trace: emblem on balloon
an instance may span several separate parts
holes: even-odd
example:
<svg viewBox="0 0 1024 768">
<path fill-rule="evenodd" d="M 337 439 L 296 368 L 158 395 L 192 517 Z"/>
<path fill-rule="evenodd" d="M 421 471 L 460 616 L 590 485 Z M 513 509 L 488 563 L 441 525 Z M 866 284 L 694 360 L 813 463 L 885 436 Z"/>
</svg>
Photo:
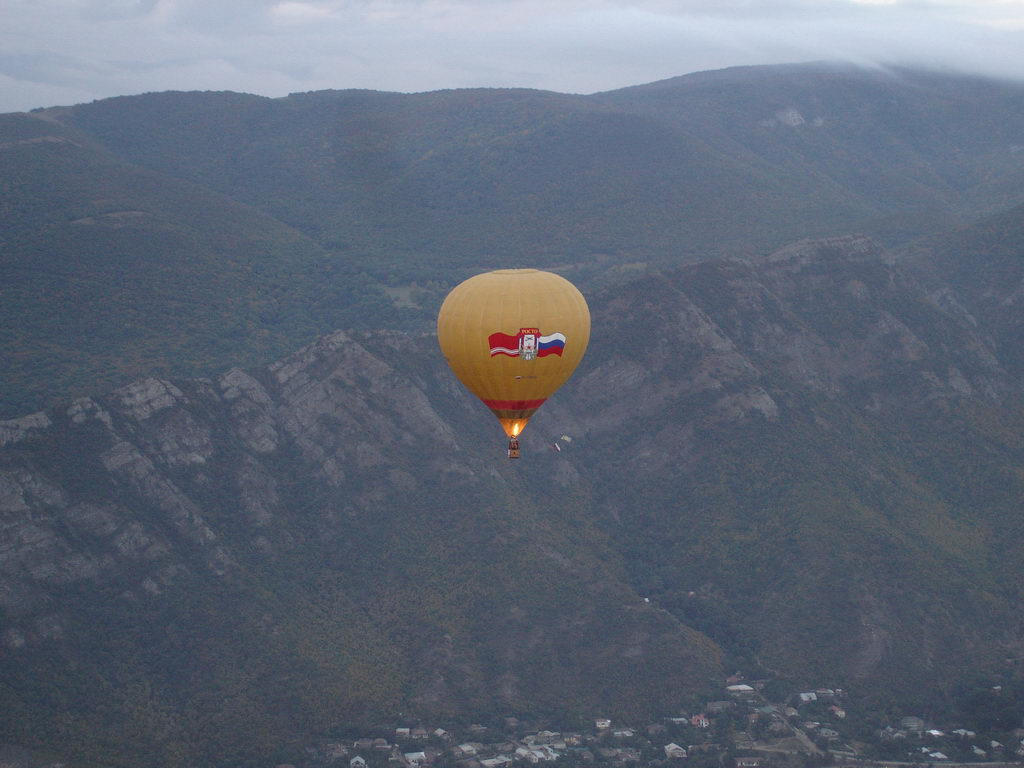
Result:
<svg viewBox="0 0 1024 768">
<path fill-rule="evenodd" d="M 561 333 L 542 335 L 538 328 L 520 328 L 518 334 L 512 335 L 497 332 L 488 336 L 491 358 L 500 355 L 519 358 L 526 361 L 553 355 L 562 356 L 566 341 L 565 335 Z"/>
</svg>

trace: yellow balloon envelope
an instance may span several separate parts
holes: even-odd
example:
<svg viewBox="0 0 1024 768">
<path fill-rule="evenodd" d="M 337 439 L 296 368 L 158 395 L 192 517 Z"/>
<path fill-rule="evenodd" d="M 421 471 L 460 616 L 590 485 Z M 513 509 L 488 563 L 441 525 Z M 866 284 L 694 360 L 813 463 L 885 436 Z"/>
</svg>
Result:
<svg viewBox="0 0 1024 768">
<path fill-rule="evenodd" d="M 590 314 L 584 297 L 569 281 L 553 273 L 530 269 L 506 269 L 477 275 L 456 286 L 445 299 L 438 316 L 438 336 L 441 350 L 458 379 L 494 413 L 511 439 L 518 436 L 532 415 L 570 376 L 584 355 L 590 337 Z"/>
</svg>

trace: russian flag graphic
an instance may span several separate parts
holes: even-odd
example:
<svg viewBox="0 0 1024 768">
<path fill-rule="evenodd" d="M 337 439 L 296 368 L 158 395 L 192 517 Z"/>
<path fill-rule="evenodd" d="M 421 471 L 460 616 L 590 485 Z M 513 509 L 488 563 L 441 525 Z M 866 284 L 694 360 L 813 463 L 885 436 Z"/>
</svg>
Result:
<svg viewBox="0 0 1024 768">
<path fill-rule="evenodd" d="M 561 356 L 564 348 L 566 339 L 564 335 L 560 333 L 555 333 L 547 336 L 540 336 L 538 339 L 538 346 L 537 357 L 543 357 L 549 355 L 556 355 Z"/>
</svg>

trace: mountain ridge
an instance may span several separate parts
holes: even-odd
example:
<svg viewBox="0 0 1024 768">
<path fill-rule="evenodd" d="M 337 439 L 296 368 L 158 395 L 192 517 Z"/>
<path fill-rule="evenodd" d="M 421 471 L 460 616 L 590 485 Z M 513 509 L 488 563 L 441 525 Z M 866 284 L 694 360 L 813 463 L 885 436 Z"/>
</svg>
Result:
<svg viewBox="0 0 1024 768">
<path fill-rule="evenodd" d="M 295 94 L 277 99 L 225 92 L 153 93 L 0 118 L 0 166 L 5 182 L 0 259 L 6 316 L 0 317 L 0 352 L 11 375 L 0 392 L 1 415 L 15 415 L 101 381 L 114 387 L 141 375 L 209 375 L 225 362 L 259 365 L 336 327 L 428 329 L 446 288 L 475 272 L 521 262 L 559 271 L 588 289 L 628 280 L 632 275 L 717 256 L 754 256 L 798 239 L 866 232 L 894 246 L 1023 202 L 1024 154 L 1014 150 L 1024 126 L 1024 92 L 1019 85 L 902 70 L 898 78 L 853 68 L 807 65 L 726 71 L 587 96 L 528 90 L 480 89 L 404 94 L 352 90 Z M 75 292 L 88 294 L 87 334 L 67 345 L 80 326 L 48 308 L 67 305 Z M 165 286 L 194 288 L 204 299 L 175 301 Z"/>
</svg>

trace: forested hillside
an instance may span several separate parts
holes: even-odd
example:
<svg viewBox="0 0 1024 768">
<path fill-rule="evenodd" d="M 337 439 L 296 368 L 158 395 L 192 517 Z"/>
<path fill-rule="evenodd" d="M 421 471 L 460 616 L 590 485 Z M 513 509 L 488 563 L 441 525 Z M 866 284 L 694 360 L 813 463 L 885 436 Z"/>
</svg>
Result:
<svg viewBox="0 0 1024 768">
<path fill-rule="evenodd" d="M 335 333 L 265 369 L 227 371 L 211 380 L 148 380 L 0 425 L 0 504 L 7 547 L 0 558 L 3 740 L 116 763 L 243 764 L 341 725 L 394 716 L 483 719 L 513 714 L 573 723 L 598 715 L 640 719 L 698 705 L 731 665 L 769 670 L 792 685 L 837 685 L 892 711 L 942 710 L 959 681 L 1012 679 L 1024 632 L 1019 611 L 1024 564 L 1019 512 L 1024 464 L 1024 395 L 986 319 L 954 285 L 937 294 L 867 238 L 802 242 L 760 258 L 711 260 L 594 293 L 593 345 L 575 379 L 537 414 L 523 437 L 524 459 L 505 462 L 502 435 L 487 410 L 453 381 L 431 335 L 385 332 Z M 563 433 L 574 438 L 560 453 L 549 442 Z"/>
<path fill-rule="evenodd" d="M 22 414 L 60 398 L 122 384 L 143 373 L 190 375 L 211 372 L 211 366 L 270 359 L 332 327 L 366 327 L 369 316 L 375 324 L 396 324 L 398 313 L 377 284 L 347 260 L 331 254 L 303 234 L 258 211 L 209 190 L 120 160 L 71 130 L 24 115 L 0 116 L 0 177 L 5 190 L 0 211 L 0 356 L 4 370 L 0 388 L 3 416 Z"/>
<path fill-rule="evenodd" d="M 0 391 L 3 415 L 13 416 L 98 383 L 121 384 L 139 375 L 212 373 L 226 362 L 258 364 L 338 327 L 429 329 L 444 289 L 476 270 L 525 265 L 557 269 L 590 290 L 644 272 L 720 255 L 752 255 L 803 237 L 865 232 L 892 246 L 1024 202 L 1024 87 L 1015 83 L 904 70 L 887 71 L 818 65 L 724 69 L 591 96 L 510 89 L 476 89 L 413 94 L 329 90 L 274 99 L 224 92 L 146 94 L 4 117 L 0 123 L 0 171 L 4 186 L 0 243 L 4 297 L 0 351 L 10 372 Z"/>
</svg>

